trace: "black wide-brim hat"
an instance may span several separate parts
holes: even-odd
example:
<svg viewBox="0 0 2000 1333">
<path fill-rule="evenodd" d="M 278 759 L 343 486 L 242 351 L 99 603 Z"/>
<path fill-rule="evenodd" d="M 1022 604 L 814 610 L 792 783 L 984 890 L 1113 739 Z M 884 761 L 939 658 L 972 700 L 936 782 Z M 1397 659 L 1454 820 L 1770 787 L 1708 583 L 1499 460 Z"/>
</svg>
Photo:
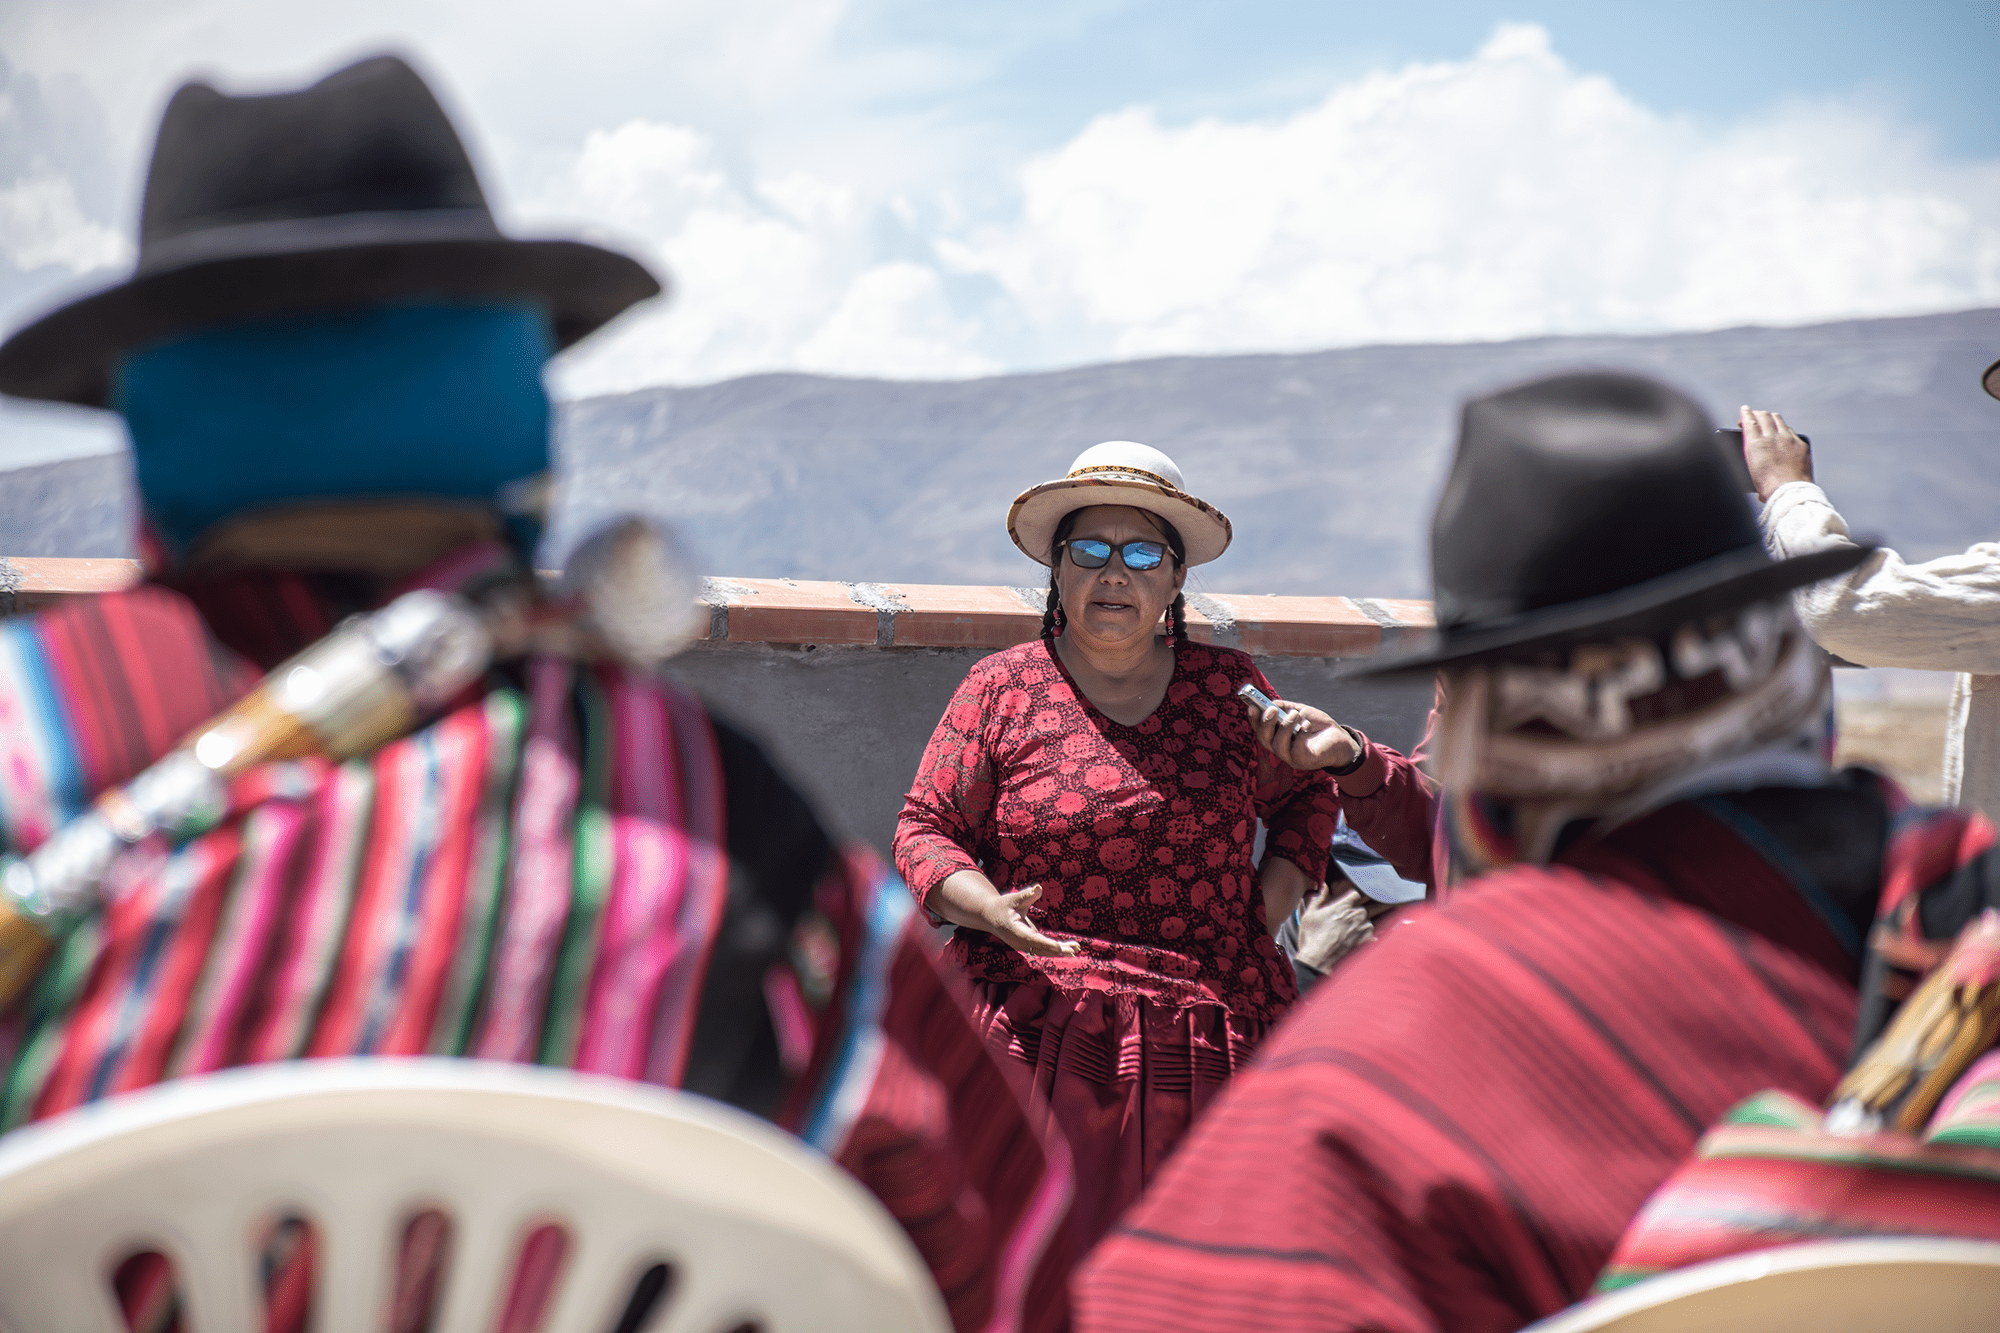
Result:
<svg viewBox="0 0 2000 1333">
<path fill-rule="evenodd" d="M 1683 394 L 1645 376 L 1592 371 L 1546 378 L 1470 401 L 1464 407 L 1457 455 L 1433 519 L 1432 546 L 1437 638 L 1429 648 L 1355 671 L 1354 677 L 1398 675 L 1497 661 L 1534 661 L 1578 644 L 1667 634 L 1682 625 L 1846 573 L 1873 553 L 1870 545 L 1842 546 L 1778 561 L 1768 556 L 1745 494 L 1749 481 L 1741 459 L 1729 457 L 1702 409 Z"/>
<path fill-rule="evenodd" d="M 57 308 L 0 343 L 0 394 L 98 407 L 108 406 L 113 368 L 130 351 L 186 332 L 256 319 L 426 300 L 532 302 L 547 311 L 557 348 L 573 344 L 637 302 L 662 293 L 662 283 L 631 257 L 574 240 L 513 240 L 498 229 L 463 143 L 424 80 L 399 57 L 382 56 L 355 63 L 298 92 L 232 97 L 198 81 L 180 87 L 163 115 L 146 184 L 136 268 L 130 279 Z"/>
</svg>

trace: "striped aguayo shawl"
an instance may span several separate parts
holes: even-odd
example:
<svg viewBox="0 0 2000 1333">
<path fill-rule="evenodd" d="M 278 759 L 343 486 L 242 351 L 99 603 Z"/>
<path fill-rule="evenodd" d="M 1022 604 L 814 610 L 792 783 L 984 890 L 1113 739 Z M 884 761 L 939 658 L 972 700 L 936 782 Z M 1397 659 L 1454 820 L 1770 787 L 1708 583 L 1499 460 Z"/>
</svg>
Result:
<svg viewBox="0 0 2000 1333">
<path fill-rule="evenodd" d="M 1782 1244 L 1847 1237 L 1931 1236 L 2000 1241 L 2000 1051 L 1979 1057 L 1953 1084 L 1921 1131 L 1839 1135 L 1823 1129 L 1824 1108 L 1779 1090 L 1761 1092 L 1733 1108 L 1702 1138 L 1693 1155 L 1652 1195 L 1622 1238 L 1598 1282 L 1600 1292 L 1622 1288 L 1664 1271 Z M 1922 976 L 1950 963 L 1952 946 L 1980 914 L 2000 906 L 1990 824 L 1971 810 L 1926 811 L 1902 809 L 1870 945 L 1856 1055 L 1858 1065 Z M 1979 987 L 1991 1004 L 1994 959 L 1989 940 L 1977 942 Z"/>
<path fill-rule="evenodd" d="M 1668 807 L 1566 852 L 1554 866 L 1518 866 L 1475 880 L 1439 907 L 1417 908 L 1304 1001 L 1194 1130 L 1159 1183 L 1090 1258 L 1075 1282 L 1077 1325 L 1091 1333 L 1209 1330 L 1501 1333 L 1557 1312 L 1586 1296 L 1633 1216 L 1725 1111 L 1765 1088 L 1818 1104 L 1841 1076 L 1856 1026 L 1860 942 L 1880 889 L 1835 902 L 1826 892 L 1829 870 L 1869 871 L 1869 884 L 1925 883 L 1984 851 L 1991 838 L 1915 811 L 1886 816 L 1883 799 L 1856 791 L 1796 794 L 1796 805 L 1847 816 L 1873 810 L 1883 840 L 1802 837 L 1764 819 L 1793 796 L 1719 796 Z"/>
<path fill-rule="evenodd" d="M 1990 1057 L 1973 1071 L 1934 1129 L 1922 1138 L 1893 1133 L 1844 1138 L 1822 1130 L 1823 1108 L 1781 1092 L 1764 1092 L 1735 1107 L 1702 1140 L 1696 1153 L 1649 1201 L 1619 1244 L 1597 1285 L 1599 1291 L 1616 1290 L 1667 1270 L 1785 1244 L 1841 1238 L 1909 1235 L 2000 1241 L 2000 1063 Z"/>
<path fill-rule="evenodd" d="M 225 822 L 181 847 L 143 843 L 115 864 L 105 912 L 72 935 L 0 1031 L 6 1126 L 169 1078 L 284 1057 L 430 1053 L 545 1063 L 676 1087 L 689 1058 L 709 953 L 727 901 L 725 796 L 713 730 L 701 706 L 665 682 L 616 669 L 533 659 L 522 689 L 494 688 L 362 760 L 273 764 L 238 783 Z M 936 1276 L 959 1329 L 1055 1328 L 1064 1322 L 1066 1159 L 1031 1130 L 1021 1099 L 984 1050 L 901 885 L 861 849 L 834 858 L 785 964 L 763 986 L 794 1076 L 778 1119 L 851 1170 L 902 1221 Z M 128 778 L 249 687 L 255 675 L 213 645 L 180 595 L 150 586 L 0 623 L 0 829 L 10 850 L 28 850 L 105 786 Z M 135 1328 L 163 1308 L 159 1273 L 121 1275 Z M 274 1293 L 297 1271 L 275 1261 Z"/>
</svg>

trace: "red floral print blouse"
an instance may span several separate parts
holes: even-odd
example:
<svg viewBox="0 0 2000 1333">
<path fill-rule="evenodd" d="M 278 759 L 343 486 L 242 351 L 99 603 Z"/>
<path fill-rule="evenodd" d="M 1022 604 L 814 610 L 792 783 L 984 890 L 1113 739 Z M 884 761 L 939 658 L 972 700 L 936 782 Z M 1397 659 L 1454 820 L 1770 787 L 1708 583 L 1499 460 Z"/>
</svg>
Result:
<svg viewBox="0 0 2000 1333">
<path fill-rule="evenodd" d="M 1257 745 L 1245 707 L 1232 694 L 1246 679 L 1275 694 L 1246 653 L 1203 645 L 1182 645 L 1160 708 L 1134 727 L 1111 721 L 1084 698 L 1045 640 L 1037 640 L 988 657 L 972 667 L 933 734 L 901 815 L 894 844 L 896 864 L 920 903 L 951 873 L 977 867 L 1004 893 L 1040 882 L 1044 895 L 1026 911 L 1050 937 L 1080 940 L 1083 951 L 1070 959 L 1024 955 L 981 931 L 959 930 L 949 949 L 972 976 L 997 981 L 1025 981 L 1039 974 L 1060 987 L 1139 995 L 1174 1006 L 1210 1003 L 1269 1023 L 1296 994 L 1293 974 L 1267 933 L 1252 851 L 1257 818 L 1268 826 L 1267 853 L 1292 860 L 1315 882 L 1323 880 L 1337 809 L 1336 790 L 1324 774 L 1294 771 Z"/>
</svg>

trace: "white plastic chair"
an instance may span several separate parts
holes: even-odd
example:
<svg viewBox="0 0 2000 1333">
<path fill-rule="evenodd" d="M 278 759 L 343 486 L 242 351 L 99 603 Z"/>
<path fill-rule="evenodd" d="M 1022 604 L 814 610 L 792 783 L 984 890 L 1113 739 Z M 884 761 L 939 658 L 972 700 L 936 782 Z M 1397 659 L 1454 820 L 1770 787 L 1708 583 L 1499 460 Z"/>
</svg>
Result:
<svg viewBox="0 0 2000 1333">
<path fill-rule="evenodd" d="M 263 1328 L 256 1238 L 275 1215 L 298 1214 L 317 1229 L 314 1327 L 322 1333 L 381 1329 L 403 1222 L 416 1209 L 440 1207 L 454 1224 L 435 1327 L 441 1333 L 490 1333 L 505 1299 L 522 1237 L 549 1220 L 568 1229 L 568 1257 L 542 1327 L 550 1333 L 610 1333 L 645 1270 L 664 1262 L 673 1274 L 665 1298 L 641 1327 L 657 1333 L 715 1333 L 735 1329 L 934 1333 L 949 1328 L 936 1288 L 905 1234 L 874 1198 L 832 1164 L 765 1122 L 705 1099 L 617 1081 L 519 1066 L 437 1058 L 286 1062 L 174 1082 L 97 1104 L 0 1138 L 0 1327 L 11 1333 L 123 1333 L 108 1276 L 125 1255 L 154 1249 L 172 1260 L 192 1333 L 252 1333 Z"/>
<path fill-rule="evenodd" d="M 1992 1333 L 2000 1328 L 2000 1244 L 1927 1238 L 1884 1238 L 1796 1244 L 1728 1257 L 1663 1274 L 1581 1304 L 1532 1326 L 1528 1333 L 1886 1333 Z"/>
</svg>

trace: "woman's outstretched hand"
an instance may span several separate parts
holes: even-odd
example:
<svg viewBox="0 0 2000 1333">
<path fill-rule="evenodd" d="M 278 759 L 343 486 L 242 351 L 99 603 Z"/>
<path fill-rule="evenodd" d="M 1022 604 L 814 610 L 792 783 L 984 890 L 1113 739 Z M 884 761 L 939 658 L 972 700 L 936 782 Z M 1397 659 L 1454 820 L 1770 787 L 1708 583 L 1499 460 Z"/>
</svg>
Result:
<svg viewBox="0 0 2000 1333">
<path fill-rule="evenodd" d="M 1048 956 L 1071 956 L 1079 952 L 1080 945 L 1073 941 L 1057 941 L 1040 932 L 1021 909 L 1041 897 L 1042 887 L 1037 884 L 1015 892 L 1002 894 L 996 892 L 981 914 L 981 928 L 1020 952 Z"/>
<path fill-rule="evenodd" d="M 1305 770 L 1345 766 L 1356 758 L 1358 751 L 1355 741 L 1330 714 L 1308 705 L 1278 699 L 1272 707 L 1261 710 L 1246 699 L 1245 706 L 1249 711 L 1259 743 L 1278 759 L 1296 769 Z"/>
<path fill-rule="evenodd" d="M 929 905 L 933 911 L 959 927 L 984 931 L 1020 952 L 1044 956 L 1074 956 L 1081 946 L 1074 941 L 1059 941 L 1042 933 L 1022 910 L 1042 895 L 1040 884 L 1003 894 L 983 874 L 975 870 L 963 870 L 950 875 L 931 892 Z"/>
</svg>

